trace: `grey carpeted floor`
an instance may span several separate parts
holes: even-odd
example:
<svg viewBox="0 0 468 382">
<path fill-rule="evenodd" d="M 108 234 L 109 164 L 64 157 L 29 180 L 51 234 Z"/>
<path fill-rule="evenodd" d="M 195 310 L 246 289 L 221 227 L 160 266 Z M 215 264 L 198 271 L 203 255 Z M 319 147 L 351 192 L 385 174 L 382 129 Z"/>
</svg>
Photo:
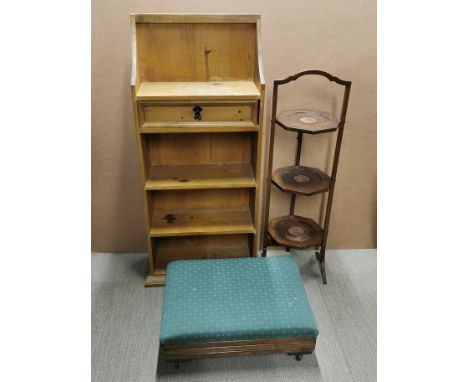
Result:
<svg viewBox="0 0 468 382">
<path fill-rule="evenodd" d="M 327 268 L 328 284 L 324 285 L 320 282 L 318 267 L 312 252 L 303 251 L 291 252 L 299 266 L 307 292 L 317 320 L 320 332 L 317 342 L 315 354 L 305 356 L 301 362 L 295 361 L 293 357 L 285 355 L 225 358 L 192 361 L 181 365 L 179 371 L 159 358 L 159 326 L 163 294 L 163 288 L 143 288 L 143 281 L 146 265 L 146 254 L 114 254 L 92 253 L 92 381 L 97 382 L 124 381 L 128 382 L 167 381 L 187 382 L 214 381 L 263 381 L 268 382 L 291 381 L 352 381 L 367 382 L 376 381 L 376 250 L 329 250 L 327 254 Z M 267 255 L 285 254 L 280 250 L 270 250 Z"/>
</svg>

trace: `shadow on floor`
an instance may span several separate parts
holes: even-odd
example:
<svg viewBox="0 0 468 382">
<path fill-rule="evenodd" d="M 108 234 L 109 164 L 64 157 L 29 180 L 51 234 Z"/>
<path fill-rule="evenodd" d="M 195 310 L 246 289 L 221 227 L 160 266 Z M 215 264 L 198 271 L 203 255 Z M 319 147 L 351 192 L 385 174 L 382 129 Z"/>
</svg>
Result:
<svg viewBox="0 0 468 382">
<path fill-rule="evenodd" d="M 143 279 L 146 277 L 147 273 L 148 261 L 146 257 L 135 257 L 135 259 L 131 261 L 130 266 L 131 271 L 136 275 L 142 278 Z"/>
<path fill-rule="evenodd" d="M 226 357 L 194 360 L 181 363 L 179 369 L 174 369 L 174 363 L 166 362 L 163 358 L 160 351 L 158 362 L 156 380 L 159 381 L 176 382 L 183 381 L 237 381 L 241 380 L 250 381 L 323 381 L 315 353 L 304 355 L 303 359 L 299 362 L 292 356 L 281 354 L 234 357 Z"/>
</svg>

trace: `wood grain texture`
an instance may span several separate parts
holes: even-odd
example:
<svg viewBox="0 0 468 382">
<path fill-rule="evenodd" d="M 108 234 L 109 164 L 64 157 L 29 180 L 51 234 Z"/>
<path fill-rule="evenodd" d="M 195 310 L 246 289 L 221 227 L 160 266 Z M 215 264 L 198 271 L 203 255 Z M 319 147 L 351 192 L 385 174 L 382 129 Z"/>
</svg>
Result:
<svg viewBox="0 0 468 382">
<path fill-rule="evenodd" d="M 247 123 L 251 126 L 257 126 L 256 103 L 225 103 L 221 102 L 213 103 L 209 103 L 205 101 L 201 101 L 198 103 L 139 103 L 141 128 L 158 126 L 177 127 L 181 127 L 187 124 L 194 127 L 200 124 L 208 123 L 212 125 L 228 122 L 231 123 Z M 193 109 L 198 106 L 202 108 L 200 115 L 201 120 L 196 120 Z"/>
<path fill-rule="evenodd" d="M 147 214 L 151 217 L 148 252 L 152 265 L 146 285 L 163 283 L 164 270 L 169 261 L 184 258 L 226 257 L 255 256 L 258 243 L 256 229 L 259 213 L 259 204 L 261 165 L 262 129 L 259 111 L 263 111 L 264 89 L 263 70 L 259 53 L 259 17 L 220 15 L 213 16 L 155 15 L 133 15 L 131 19 L 134 35 L 132 64 L 139 80 L 139 86 L 133 87 L 136 94 L 138 137 L 141 147 L 139 159 L 143 163 Z M 245 235 L 242 243 L 225 247 L 222 252 L 213 235 Z M 182 238 L 171 243 L 178 245 L 163 247 L 165 237 Z M 192 238 L 201 235 L 210 235 L 205 241 Z M 178 246 L 182 241 L 185 245 L 185 250 Z"/>
<path fill-rule="evenodd" d="M 301 132 L 307 134 L 318 134 L 330 132 L 337 130 L 339 122 L 339 119 L 334 116 L 327 113 L 310 110 L 289 110 L 283 112 L 277 116 L 276 123 L 286 130 L 294 132 Z"/>
<path fill-rule="evenodd" d="M 294 338 L 284 338 L 256 340 L 230 341 L 193 344 L 173 345 L 161 345 L 164 358 L 168 361 L 174 360 L 195 359 L 211 357 L 242 356 L 251 355 L 281 353 L 311 353 L 315 350 L 316 337 L 296 337 Z"/>
<path fill-rule="evenodd" d="M 315 168 L 295 165 L 277 169 L 272 173 L 272 183 L 274 184 L 283 191 L 295 193 L 309 196 L 318 193 L 327 191 L 329 189 L 331 181 L 329 176 L 320 170 Z"/>
<path fill-rule="evenodd" d="M 131 91 L 134 122 L 134 129 L 136 138 L 137 148 L 139 158 L 142 158 L 138 163 L 142 194 L 143 198 L 144 216 L 146 239 L 146 243 L 149 253 L 152 251 L 150 236 L 147 233 L 149 232 L 150 228 L 151 208 L 148 197 L 145 191 L 144 187 L 146 176 L 147 162 L 144 158 L 147 158 L 146 144 L 142 142 L 138 129 L 139 124 L 138 113 L 138 108 L 135 96 L 135 82 L 139 79 L 132 72 L 131 85 Z M 154 269 L 153 259 L 148 256 L 148 273 L 151 274 Z M 134 47 L 134 35 L 135 31 L 132 27 L 132 50 Z"/>
<path fill-rule="evenodd" d="M 205 189 L 228 188 L 247 188 L 256 187 L 256 181 L 252 171 L 252 166 L 247 163 L 242 163 L 238 164 L 222 164 L 200 165 L 174 166 L 153 166 L 149 168 L 147 181 L 145 186 L 146 190 L 187 189 Z"/>
<path fill-rule="evenodd" d="M 194 189 L 172 190 L 166 190 L 150 191 L 146 193 L 150 195 L 153 210 L 160 209 L 208 209 L 245 208 L 249 208 L 250 196 L 250 190 L 245 188 L 228 188 L 224 189 Z"/>
<path fill-rule="evenodd" d="M 241 132 L 250 132 L 255 133 L 259 132 L 258 127 L 250 122 L 204 122 L 182 123 L 177 123 L 175 122 L 170 124 L 155 122 L 145 122 L 139 131 L 144 134 L 152 134 L 156 133 L 169 134 L 196 133 L 218 133 Z"/>
<path fill-rule="evenodd" d="M 201 100 L 220 99 L 220 98 L 233 100 L 252 99 L 260 99 L 261 95 L 256 85 L 253 81 L 218 81 L 214 82 L 142 82 L 136 95 L 137 101 L 152 100 Z"/>
<path fill-rule="evenodd" d="M 323 230 L 314 220 L 309 218 L 295 215 L 290 215 L 271 219 L 268 228 L 268 232 L 279 245 L 283 245 L 292 248 L 302 249 L 320 245 L 323 237 Z"/>
<path fill-rule="evenodd" d="M 149 287 L 158 286 L 156 287 L 161 287 L 165 285 L 165 279 L 166 281 L 165 272 L 161 272 L 163 273 L 155 275 L 153 274 L 148 274 L 145 278 L 144 282 L 144 286 Z"/>
<path fill-rule="evenodd" d="M 320 251 L 315 254 L 320 263 L 320 267 L 323 283 L 327 283 L 325 267 L 325 260 L 331 212 L 339 160 L 352 82 L 341 79 L 327 72 L 320 70 L 311 69 L 299 72 L 284 79 L 274 81 L 270 133 L 271 137 L 268 155 L 266 205 L 264 224 L 268 224 L 271 202 L 271 183 L 276 184 L 281 191 L 291 192 L 289 216 L 272 220 L 269 224 L 267 229 L 263 228 L 263 248 L 262 255 L 265 255 L 266 247 L 265 243 L 269 240 L 268 234 L 279 243 L 296 248 L 320 247 Z M 278 116 L 277 111 L 279 100 L 280 86 L 307 76 L 319 76 L 344 87 L 341 103 L 340 117 L 339 119 L 328 113 L 299 109 L 285 111 Z M 313 170 L 300 166 L 304 133 L 316 134 L 333 131 L 337 128 L 331 175 L 329 176 L 317 169 Z M 275 134 L 277 123 L 285 129 L 297 132 L 297 140 L 294 166 L 276 173 L 276 182 L 272 178 Z M 324 184 L 328 189 L 323 229 L 313 220 L 300 217 L 295 214 L 296 196 L 294 189 L 303 191 L 299 193 L 309 195 L 324 191 Z M 306 190 L 303 186 L 307 184 L 313 189 Z"/>
<path fill-rule="evenodd" d="M 245 234 L 231 234 L 227 235 L 190 236 L 174 237 L 167 237 L 155 239 L 158 242 L 153 246 L 154 250 L 153 256 L 157 268 L 165 268 L 170 261 L 183 259 L 187 260 L 192 259 L 229 258 L 244 257 L 248 257 L 250 252 L 249 241 L 251 235 Z"/>
<path fill-rule="evenodd" d="M 142 82 L 163 82 L 224 81 L 247 80 L 254 78 L 255 65 L 256 27 L 256 23 L 156 23 L 137 23 L 136 34 L 138 49 L 138 57 L 137 62 Z"/>
<path fill-rule="evenodd" d="M 171 209 L 161 210 L 154 210 L 150 232 L 150 237 L 198 235 L 231 234 L 250 233 L 255 233 L 255 228 L 253 224 L 250 209 L 247 207 L 232 209 L 233 208 L 217 209 L 213 208 L 207 209 L 195 209 L 175 210 Z"/>
<path fill-rule="evenodd" d="M 226 133 L 222 134 L 209 133 L 201 134 L 155 134 L 149 135 L 146 139 L 149 155 L 148 161 L 151 166 L 182 165 L 199 165 L 252 163 L 252 136 L 248 133 Z"/>
<path fill-rule="evenodd" d="M 259 18 L 259 15 L 254 15 L 240 14 L 236 15 L 216 14 L 198 14 L 194 13 L 190 14 L 183 13 L 177 14 L 176 13 L 170 14 L 151 14 L 133 14 L 132 15 L 138 23 L 208 23 L 256 23 Z"/>
</svg>

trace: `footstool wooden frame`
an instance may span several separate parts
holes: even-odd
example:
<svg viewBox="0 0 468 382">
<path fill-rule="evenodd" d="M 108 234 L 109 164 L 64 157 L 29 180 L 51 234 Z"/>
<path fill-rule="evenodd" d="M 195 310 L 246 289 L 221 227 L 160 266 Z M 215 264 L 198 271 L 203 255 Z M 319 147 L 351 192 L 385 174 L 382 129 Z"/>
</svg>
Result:
<svg viewBox="0 0 468 382">
<path fill-rule="evenodd" d="M 294 338 L 285 338 L 258 340 L 250 340 L 228 341 L 170 345 L 162 346 L 163 356 L 166 361 L 175 363 L 175 367 L 179 368 L 180 362 L 189 360 L 213 357 L 234 356 L 243 356 L 264 354 L 285 353 L 290 355 L 294 355 L 297 361 L 302 360 L 302 356 L 306 354 L 311 354 L 315 349 L 316 337 L 296 337 Z"/>
<path fill-rule="evenodd" d="M 164 360 L 174 363 L 176 368 L 180 367 L 180 362 L 195 359 L 216 357 L 284 353 L 295 356 L 296 360 L 300 361 L 303 355 L 314 352 L 318 332 L 312 312 L 294 259 L 288 256 L 213 260 L 198 260 L 178 261 L 171 263 L 168 269 L 161 327 L 161 350 Z M 191 336 L 198 330 L 196 322 L 193 330 L 186 327 L 193 323 L 189 318 L 191 308 L 178 305 L 188 301 L 195 311 L 200 304 L 192 300 L 204 298 L 197 292 L 205 293 L 212 282 L 219 290 L 218 294 L 226 293 L 226 304 L 230 301 L 229 295 L 236 292 L 226 292 L 225 287 L 234 285 L 233 280 L 250 280 L 255 272 L 261 273 L 273 289 L 278 288 L 278 283 L 287 283 L 281 290 L 272 290 L 272 302 L 266 302 L 263 295 L 263 304 L 273 306 L 272 310 L 280 312 L 285 309 L 280 305 L 286 305 L 284 322 L 279 321 L 277 327 L 270 325 L 276 332 L 276 338 L 260 338 L 262 330 L 261 325 L 249 332 L 241 329 L 239 334 L 231 334 L 224 336 L 233 339 L 223 340 L 204 340 L 211 335 L 203 332 L 196 341 Z M 286 336 L 281 336 L 281 324 L 288 325 L 287 317 L 294 313 L 294 308 L 302 318 L 283 331 Z M 220 301 L 209 301 L 212 309 L 218 309 Z M 200 283 L 205 277 L 207 285 L 204 289 Z M 246 269 L 248 274 L 237 274 L 241 269 Z M 239 285 L 244 294 L 249 288 L 244 283 L 244 289 Z M 178 333 L 171 325 L 178 326 L 182 333 Z M 234 301 L 238 302 L 244 296 L 235 296 Z M 197 277 L 197 281 L 190 281 L 191 274 Z M 213 300 L 217 292 L 208 292 Z M 247 339 L 248 333 L 258 338 Z M 241 306 L 236 306 L 234 311 L 243 310 Z M 200 317 L 200 312 L 194 312 L 194 317 Z M 226 330 L 225 326 L 220 326 L 220 331 Z M 262 313 L 262 308 L 257 308 L 258 312 Z M 209 272 L 213 273 L 212 277 L 207 276 Z M 180 322 L 171 324 L 171 320 Z M 265 284 L 262 290 L 267 290 Z M 255 297 L 249 299 L 255 302 Z M 288 330 L 293 334 L 288 336 Z M 211 336 L 218 335 L 212 332 Z M 220 315 L 221 319 L 226 316 Z"/>
</svg>

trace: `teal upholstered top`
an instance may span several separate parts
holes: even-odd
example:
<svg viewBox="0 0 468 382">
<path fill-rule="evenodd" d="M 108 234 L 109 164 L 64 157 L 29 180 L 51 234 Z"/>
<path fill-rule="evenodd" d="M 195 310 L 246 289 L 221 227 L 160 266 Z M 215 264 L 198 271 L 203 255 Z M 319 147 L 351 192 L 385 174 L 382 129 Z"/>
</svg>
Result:
<svg viewBox="0 0 468 382">
<path fill-rule="evenodd" d="M 218 260 L 184 260 L 171 262 L 167 269 L 160 337 L 160 344 L 228 341 L 233 340 L 283 338 L 318 335 L 317 325 L 312 311 L 295 260 L 288 256 L 279 257 L 222 259 Z"/>
</svg>

